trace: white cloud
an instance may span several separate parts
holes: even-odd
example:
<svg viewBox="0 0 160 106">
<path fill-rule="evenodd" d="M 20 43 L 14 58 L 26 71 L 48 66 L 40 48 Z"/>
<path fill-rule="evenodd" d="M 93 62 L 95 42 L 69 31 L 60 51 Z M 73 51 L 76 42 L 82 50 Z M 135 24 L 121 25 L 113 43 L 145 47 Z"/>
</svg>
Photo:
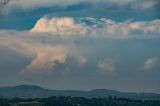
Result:
<svg viewBox="0 0 160 106">
<path fill-rule="evenodd" d="M 105 72 L 114 72 L 115 70 L 115 66 L 113 61 L 109 59 L 105 59 L 107 60 L 102 61 L 101 60 L 98 64 L 100 71 Z"/>
<path fill-rule="evenodd" d="M 65 63 L 67 55 L 66 57 L 66 55 L 63 47 L 49 46 L 51 47 L 49 47 L 44 51 L 43 52 L 39 51 L 36 54 L 36 56 L 33 60 L 27 67 L 23 69 L 22 73 L 24 74 L 29 72 L 33 73 L 31 72 L 41 72 L 39 71 L 44 72 L 54 70 L 54 67 L 56 67 L 56 64 L 59 63 Z"/>
<path fill-rule="evenodd" d="M 84 18 L 54 18 L 54 17 L 50 19 L 45 17 L 44 17 L 39 20 L 31 31 L 34 32 L 40 32 L 48 33 L 54 36 L 60 36 L 64 37 L 73 36 L 91 36 L 98 37 L 117 38 L 125 38 L 123 39 L 130 38 L 145 38 L 143 39 L 152 38 L 159 38 L 160 32 L 160 20 L 147 21 L 125 22 L 116 22 L 112 20 L 104 18 L 100 19 L 90 17 Z"/>
<path fill-rule="evenodd" d="M 74 22 L 76 21 L 72 18 L 56 18 L 48 19 L 45 17 L 44 17 L 39 20 L 38 21 L 34 27 L 31 31 L 34 32 L 40 32 L 53 33 L 51 34 L 59 36 L 63 36 L 66 35 L 64 36 L 78 35 L 82 35 L 86 34 L 86 30 L 84 25 L 82 24 L 78 24 Z"/>
<path fill-rule="evenodd" d="M 78 62 L 80 65 L 84 65 L 87 61 L 87 59 L 81 56 L 77 58 Z"/>
<path fill-rule="evenodd" d="M 142 66 L 141 70 L 148 71 L 152 71 L 160 69 L 160 62 L 159 58 L 151 58 L 147 59 L 144 63 L 143 68 Z"/>
</svg>

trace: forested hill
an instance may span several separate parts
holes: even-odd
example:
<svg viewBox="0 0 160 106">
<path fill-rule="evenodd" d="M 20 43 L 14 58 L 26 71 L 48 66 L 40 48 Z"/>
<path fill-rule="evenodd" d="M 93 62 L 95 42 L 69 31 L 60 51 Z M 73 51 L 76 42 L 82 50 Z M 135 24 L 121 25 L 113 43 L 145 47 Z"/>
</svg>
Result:
<svg viewBox="0 0 160 106">
<path fill-rule="evenodd" d="M 26 85 L 20 85 L 18 86 L 12 86 L 4 87 L 0 87 L 0 97 L 3 98 L 13 98 L 17 97 L 22 98 L 46 98 L 52 96 L 68 96 L 77 97 L 94 98 L 104 98 L 109 96 L 111 96 L 109 95 L 123 98 L 138 99 L 143 100 L 150 99 L 152 100 L 156 99 L 160 100 L 160 94 L 148 93 L 130 93 L 115 91 L 116 90 L 99 89 L 87 91 L 73 90 L 51 90 L 42 88 L 38 86 Z"/>
</svg>

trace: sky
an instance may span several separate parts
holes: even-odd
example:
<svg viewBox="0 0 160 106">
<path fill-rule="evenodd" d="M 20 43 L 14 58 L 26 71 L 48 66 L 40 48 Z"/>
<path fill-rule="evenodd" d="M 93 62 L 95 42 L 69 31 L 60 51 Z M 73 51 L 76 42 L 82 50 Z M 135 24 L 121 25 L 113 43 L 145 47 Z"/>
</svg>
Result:
<svg viewBox="0 0 160 106">
<path fill-rule="evenodd" d="M 0 0 L 0 86 L 19 85 L 23 84 L 36 85 L 46 88 L 60 90 L 80 90 L 103 89 L 108 89 L 129 92 L 141 92 L 160 93 L 160 47 L 159 49 L 160 41 L 160 0 L 60 0 L 9 0 L 5 2 Z"/>
</svg>

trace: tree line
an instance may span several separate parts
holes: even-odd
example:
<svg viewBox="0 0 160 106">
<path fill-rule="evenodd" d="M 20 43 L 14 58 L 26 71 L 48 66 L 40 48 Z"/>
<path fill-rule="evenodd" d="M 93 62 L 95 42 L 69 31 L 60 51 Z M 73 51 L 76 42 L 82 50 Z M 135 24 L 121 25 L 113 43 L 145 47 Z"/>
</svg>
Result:
<svg viewBox="0 0 160 106">
<path fill-rule="evenodd" d="M 15 98 L 11 99 L 7 99 L 1 98 L 0 101 L 0 106 L 160 106 L 160 100 L 134 100 L 125 98 L 121 98 L 109 96 L 105 98 L 94 98 L 90 99 L 81 97 L 57 97 L 53 96 L 48 98 L 43 98 L 27 99 Z"/>
</svg>

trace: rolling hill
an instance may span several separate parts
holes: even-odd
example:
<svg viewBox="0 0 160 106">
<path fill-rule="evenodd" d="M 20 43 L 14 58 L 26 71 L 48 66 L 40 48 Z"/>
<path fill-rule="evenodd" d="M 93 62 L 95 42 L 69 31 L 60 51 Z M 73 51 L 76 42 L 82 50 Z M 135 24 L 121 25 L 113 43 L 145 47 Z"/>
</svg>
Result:
<svg viewBox="0 0 160 106">
<path fill-rule="evenodd" d="M 160 94 L 148 93 L 131 93 L 121 92 L 113 90 L 101 89 L 97 89 L 88 91 L 72 90 L 51 90 L 42 88 L 38 86 L 28 85 L 20 85 L 18 86 L 14 86 L 0 87 L 0 97 L 11 98 L 19 97 L 20 98 L 46 98 L 52 96 L 68 96 L 77 97 L 94 98 L 104 98 L 110 96 L 108 95 L 115 96 L 124 98 L 139 99 L 145 100 L 148 99 L 156 99 L 160 100 Z"/>
</svg>

